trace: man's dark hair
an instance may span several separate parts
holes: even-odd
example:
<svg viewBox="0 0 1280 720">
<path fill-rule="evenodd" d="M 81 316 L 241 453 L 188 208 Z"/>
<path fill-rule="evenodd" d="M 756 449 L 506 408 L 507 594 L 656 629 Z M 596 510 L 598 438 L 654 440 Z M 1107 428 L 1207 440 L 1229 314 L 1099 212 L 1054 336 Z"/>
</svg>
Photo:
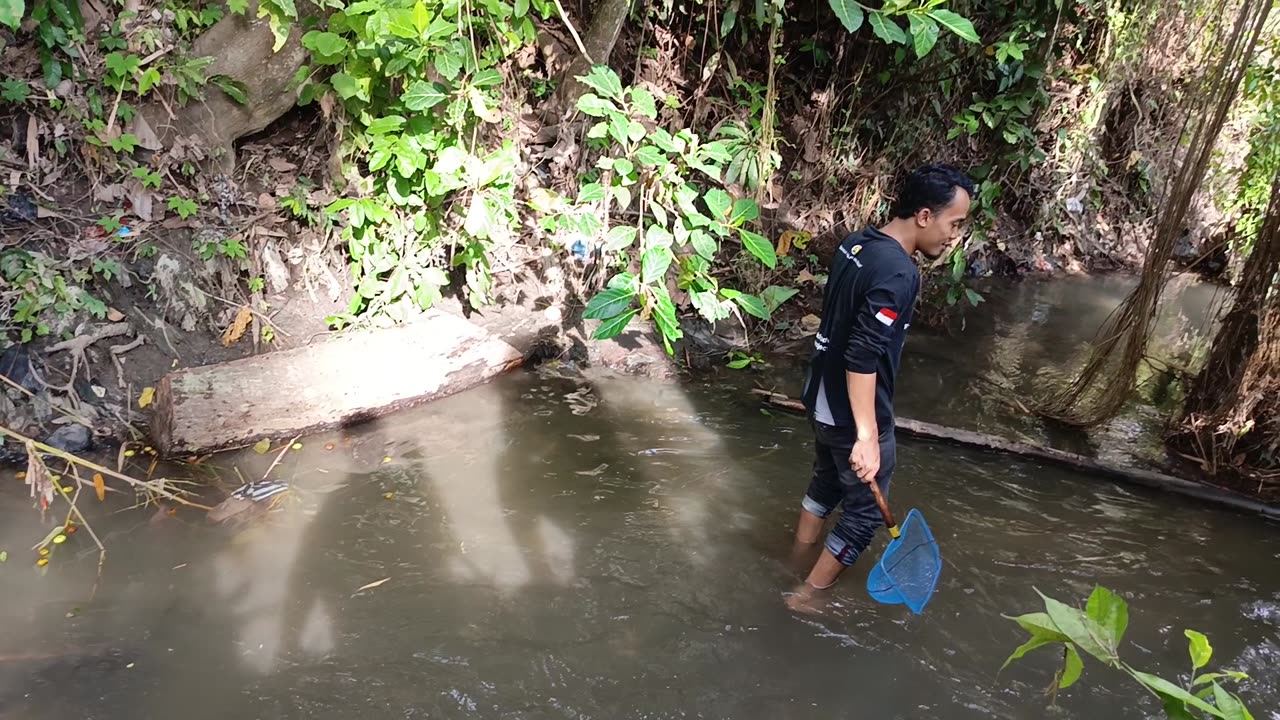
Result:
<svg viewBox="0 0 1280 720">
<path fill-rule="evenodd" d="M 953 201 L 957 187 L 964 189 L 970 198 L 974 197 L 975 190 L 973 182 L 963 173 L 954 167 L 941 163 L 926 165 L 915 169 L 906 179 L 892 209 L 893 217 L 901 219 L 911 218 L 924 207 L 934 212 L 940 211 Z"/>
</svg>

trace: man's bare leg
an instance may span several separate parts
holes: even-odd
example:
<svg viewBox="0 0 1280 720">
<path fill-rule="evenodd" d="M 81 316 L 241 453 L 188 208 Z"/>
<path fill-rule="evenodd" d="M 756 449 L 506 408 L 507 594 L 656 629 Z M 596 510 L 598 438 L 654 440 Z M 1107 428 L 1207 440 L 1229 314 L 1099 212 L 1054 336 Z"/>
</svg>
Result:
<svg viewBox="0 0 1280 720">
<path fill-rule="evenodd" d="M 802 509 L 800 515 L 797 525 L 795 536 L 796 542 L 811 545 L 817 543 L 821 536 L 824 523 L 824 519 L 807 511 Z"/>
<path fill-rule="evenodd" d="M 830 551 L 825 548 L 807 577 L 806 584 L 816 589 L 824 589 L 834 584 L 845 567 Z"/>
</svg>

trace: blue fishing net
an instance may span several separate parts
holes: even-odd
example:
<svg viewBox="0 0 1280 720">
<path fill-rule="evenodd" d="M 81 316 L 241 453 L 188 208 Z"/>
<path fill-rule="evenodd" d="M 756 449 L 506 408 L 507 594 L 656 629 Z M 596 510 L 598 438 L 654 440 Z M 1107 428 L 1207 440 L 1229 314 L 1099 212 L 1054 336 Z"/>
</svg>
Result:
<svg viewBox="0 0 1280 720">
<path fill-rule="evenodd" d="M 900 527 L 900 536 L 891 541 L 880 560 L 869 575 L 867 586 L 871 597 L 878 602 L 889 604 L 905 604 L 915 613 L 920 613 L 933 595 L 941 570 L 941 560 L 938 546 L 923 516 L 913 508 Z"/>
</svg>

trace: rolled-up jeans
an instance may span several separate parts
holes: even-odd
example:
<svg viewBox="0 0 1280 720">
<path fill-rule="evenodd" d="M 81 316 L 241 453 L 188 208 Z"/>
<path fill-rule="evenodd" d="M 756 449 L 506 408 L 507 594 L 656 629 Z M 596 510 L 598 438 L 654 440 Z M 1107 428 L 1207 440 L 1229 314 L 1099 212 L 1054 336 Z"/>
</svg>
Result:
<svg viewBox="0 0 1280 720">
<path fill-rule="evenodd" d="M 855 428 L 830 426 L 815 420 L 813 424 L 815 436 L 815 455 L 812 479 L 802 503 L 803 510 L 824 519 L 839 506 L 843 505 L 841 517 L 828 535 L 824 546 L 844 566 L 852 565 L 869 544 L 877 529 L 883 525 L 883 519 L 870 489 L 858 477 L 849 462 L 856 434 Z M 879 435 L 880 465 L 876 481 L 883 495 L 888 496 L 891 477 L 896 463 L 896 444 L 894 430 L 890 428 Z"/>
</svg>

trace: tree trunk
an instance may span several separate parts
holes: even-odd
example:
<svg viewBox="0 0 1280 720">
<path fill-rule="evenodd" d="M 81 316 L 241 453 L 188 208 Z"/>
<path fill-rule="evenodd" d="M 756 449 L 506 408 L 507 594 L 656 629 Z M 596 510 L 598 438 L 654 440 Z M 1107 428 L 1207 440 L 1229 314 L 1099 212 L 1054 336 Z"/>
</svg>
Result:
<svg viewBox="0 0 1280 720">
<path fill-rule="evenodd" d="M 560 84 L 556 106 L 564 113 L 572 113 L 580 96 L 588 89 L 575 77 L 588 73 L 592 64 L 608 65 L 612 51 L 630 10 L 631 0 L 599 0 L 594 7 L 590 27 L 582 38 L 582 45 L 590 59 L 579 55 L 564 73 Z"/>
<path fill-rule="evenodd" d="M 1100 475 L 1174 493 L 1210 501 L 1280 520 L 1280 508 L 1275 507 L 1201 483 L 1145 470 L 1107 464 L 1087 457 L 1049 448 L 1011 441 L 987 434 L 941 426 L 905 418 L 895 418 L 895 429 L 904 436 L 947 443 L 978 450 L 1015 455 L 1023 458 L 1048 462 L 1094 476 Z M 773 392 L 758 389 L 751 392 L 763 396 L 770 406 L 801 415 L 807 414 L 802 403 Z"/>
<path fill-rule="evenodd" d="M 508 344 L 456 316 L 438 312 L 407 326 L 343 335 L 328 342 L 215 365 L 181 370 L 167 375 L 158 386 L 152 432 L 156 444 L 166 456 L 193 454 L 246 446 L 261 438 L 285 438 L 359 423 L 467 389 L 521 364 L 523 356 Z"/>
</svg>

